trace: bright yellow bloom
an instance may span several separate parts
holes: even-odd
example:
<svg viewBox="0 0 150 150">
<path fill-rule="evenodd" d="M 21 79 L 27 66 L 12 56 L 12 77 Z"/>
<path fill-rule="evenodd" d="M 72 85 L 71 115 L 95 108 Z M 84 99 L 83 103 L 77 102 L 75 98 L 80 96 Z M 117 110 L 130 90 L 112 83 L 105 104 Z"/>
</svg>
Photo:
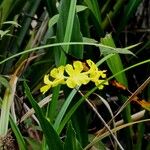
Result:
<svg viewBox="0 0 150 150">
<path fill-rule="evenodd" d="M 67 72 L 69 76 L 67 80 L 66 81 L 67 86 L 71 88 L 73 88 L 77 86 L 79 86 L 83 84 L 87 84 L 90 80 L 88 76 L 87 74 L 86 76 L 86 74 L 81 71 L 83 71 L 83 67 L 82 62 L 78 61 L 75 61 L 73 64 L 73 66 L 69 64 L 67 66 L 66 64 L 65 71 Z"/>
<path fill-rule="evenodd" d="M 95 82 L 100 78 L 106 78 L 106 72 L 105 74 L 106 70 L 101 71 L 100 69 L 100 71 L 90 72 L 89 76 L 90 76 L 91 81 Z"/>
<path fill-rule="evenodd" d="M 98 71 L 98 67 L 96 65 L 93 61 L 89 59 L 89 60 L 86 61 L 90 68 L 88 72 L 93 72 Z"/>
<path fill-rule="evenodd" d="M 98 88 L 99 89 L 103 89 L 104 87 L 104 85 L 108 85 L 108 81 L 102 80 L 97 80 L 95 83 L 95 84 Z M 103 82 L 105 83 L 102 83 Z"/>
<path fill-rule="evenodd" d="M 91 60 L 87 60 L 86 62 L 87 62 L 89 68 L 88 70 L 84 70 L 84 67 L 82 62 L 80 61 L 76 61 L 72 64 L 74 65 L 67 64 L 66 66 L 61 66 L 57 68 L 52 69 L 49 75 L 45 75 L 44 77 L 44 81 L 45 85 L 44 86 L 40 88 L 40 90 L 43 94 L 48 91 L 51 87 L 54 87 L 60 84 L 67 84 L 67 86 L 71 88 L 75 88 L 77 86 L 81 86 L 83 83 L 84 85 L 86 84 L 90 81 L 94 82 L 96 86 L 100 89 L 103 89 L 104 85 L 108 85 L 108 82 L 104 80 L 106 77 L 106 70 L 100 71 L 102 70 L 99 70 L 95 63 Z M 53 81 L 50 81 L 49 79 L 50 75 L 53 79 Z M 65 76 L 65 71 L 67 74 L 67 76 Z"/>
<path fill-rule="evenodd" d="M 90 77 L 93 82 L 96 82 L 94 81 L 100 78 L 100 77 L 105 78 L 106 78 L 106 72 L 105 74 L 106 70 L 100 71 L 102 70 L 98 70 L 98 68 L 95 63 L 91 60 L 87 60 L 87 64 L 89 65 L 90 69 L 88 71 Z"/>
<path fill-rule="evenodd" d="M 47 85 L 44 85 L 44 86 L 40 88 L 40 92 L 44 94 L 45 93 L 53 86 L 53 82 L 49 80 L 49 75 L 45 75 L 44 78 L 44 83 Z"/>
<path fill-rule="evenodd" d="M 54 78 L 55 78 L 53 82 L 53 86 L 56 86 L 60 84 L 65 84 L 64 77 L 65 79 L 64 72 L 65 67 L 63 66 L 59 66 L 61 67 L 55 68 L 52 70 L 51 69 L 50 75 Z"/>
<path fill-rule="evenodd" d="M 87 60 L 87 64 L 88 64 L 90 68 L 88 72 L 89 74 L 90 80 L 95 83 L 96 87 L 97 85 L 99 89 L 103 89 L 104 87 L 104 85 L 108 85 L 108 82 L 103 82 L 105 83 L 101 84 L 104 80 L 100 79 L 101 78 L 106 78 L 106 70 L 100 71 L 102 70 L 98 70 L 98 68 L 95 63 L 91 60 Z"/>
</svg>

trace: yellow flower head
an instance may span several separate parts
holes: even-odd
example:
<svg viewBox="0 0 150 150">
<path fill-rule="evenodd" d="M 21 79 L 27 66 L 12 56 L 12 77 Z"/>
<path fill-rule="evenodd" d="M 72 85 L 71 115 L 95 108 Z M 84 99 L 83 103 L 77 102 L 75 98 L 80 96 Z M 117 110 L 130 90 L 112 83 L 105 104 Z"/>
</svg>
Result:
<svg viewBox="0 0 150 150">
<path fill-rule="evenodd" d="M 108 81 L 102 80 L 97 80 L 95 83 L 95 84 L 98 88 L 99 89 L 103 89 L 104 87 L 104 85 L 108 85 Z"/>
<path fill-rule="evenodd" d="M 40 92 L 44 94 L 45 93 L 53 86 L 53 82 L 49 80 L 49 75 L 45 75 L 44 78 L 44 83 L 47 85 L 44 85 L 44 86 L 40 88 Z"/>
<path fill-rule="evenodd" d="M 108 85 L 108 82 L 103 79 L 106 78 L 106 70 L 100 71 L 102 70 L 99 70 L 95 63 L 91 60 L 87 60 L 86 62 L 87 62 L 89 69 L 85 70 L 84 69 L 83 63 L 80 61 L 76 61 L 72 64 L 74 65 L 67 64 L 66 66 L 61 66 L 57 68 L 52 69 L 49 75 L 45 75 L 44 77 L 44 81 L 45 85 L 44 86 L 40 88 L 40 90 L 43 94 L 48 91 L 51 87 L 54 87 L 60 84 L 67 84 L 67 86 L 71 88 L 76 88 L 74 87 L 79 86 L 83 84 L 87 84 L 90 81 L 94 82 L 96 86 L 100 89 L 103 89 L 104 85 Z M 48 80 L 50 75 L 53 79 L 53 81 Z M 67 76 L 64 75 L 65 71 L 67 74 Z"/>
<path fill-rule="evenodd" d="M 96 65 L 93 61 L 89 59 L 89 60 L 86 61 L 90 68 L 88 72 L 91 73 L 96 72 L 94 71 L 98 71 L 98 67 Z"/>
<path fill-rule="evenodd" d="M 87 64 L 88 64 L 90 68 L 88 72 L 89 72 L 89 76 L 91 81 L 95 83 L 95 84 L 99 89 L 103 89 L 104 87 L 104 85 L 108 85 L 108 82 L 104 82 L 104 80 L 103 79 L 107 77 L 106 76 L 106 70 L 100 71 L 102 70 L 98 70 L 98 68 L 95 63 L 91 60 L 87 60 Z M 100 78 L 104 78 L 102 79 Z M 101 84 L 102 83 L 104 84 Z"/>
<path fill-rule="evenodd" d="M 65 67 L 63 66 L 59 66 L 61 67 L 55 68 L 52 70 L 51 69 L 50 75 L 54 78 L 55 78 L 53 82 L 53 86 L 56 86 L 60 84 L 65 84 L 64 77 L 65 79 L 64 72 Z"/>
<path fill-rule="evenodd" d="M 90 80 L 86 74 L 82 73 L 83 69 L 83 67 L 82 62 L 78 61 L 75 61 L 73 64 L 73 66 L 69 64 L 67 66 L 66 64 L 65 70 L 68 74 L 69 76 L 67 80 L 66 81 L 67 86 L 71 88 L 73 88 L 77 86 L 79 86 L 83 84 L 87 84 Z"/>
<path fill-rule="evenodd" d="M 98 68 L 95 63 L 91 60 L 87 60 L 87 64 L 88 64 L 90 68 L 88 72 L 89 72 L 89 75 L 92 81 L 94 82 L 101 77 L 104 78 L 106 78 L 106 72 L 105 74 L 106 70 L 100 71 L 102 70 L 98 70 Z"/>
</svg>

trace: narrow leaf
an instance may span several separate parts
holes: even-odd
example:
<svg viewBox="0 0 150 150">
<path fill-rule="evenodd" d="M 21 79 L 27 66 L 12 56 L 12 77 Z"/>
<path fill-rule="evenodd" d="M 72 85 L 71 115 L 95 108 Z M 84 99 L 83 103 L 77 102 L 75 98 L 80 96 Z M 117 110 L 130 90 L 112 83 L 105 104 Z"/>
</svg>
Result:
<svg viewBox="0 0 150 150">
<path fill-rule="evenodd" d="M 122 70 L 123 70 L 123 65 L 120 57 L 119 54 L 116 53 L 116 54 L 110 58 L 106 61 L 108 65 L 108 66 L 113 74 L 114 74 Z M 116 52 L 118 51 L 112 38 L 111 34 L 107 34 L 104 38 L 101 39 L 101 43 L 108 46 L 114 47 L 116 49 Z M 124 73 L 121 74 L 117 76 L 116 77 L 117 81 L 122 83 L 123 84 L 127 86 L 127 81 L 126 77 Z M 101 48 L 102 53 L 105 57 L 107 52 L 108 53 L 110 51 L 115 51 L 115 50 L 109 50 L 106 48 Z M 122 49 L 118 50 L 121 52 L 122 52 Z"/>
<path fill-rule="evenodd" d="M 117 31 L 119 34 L 122 30 L 127 24 L 129 20 L 133 15 L 137 9 L 137 8 L 142 1 L 143 0 L 129 0 L 129 1 L 125 7 L 123 17 L 119 19 L 121 20 L 118 22 L 120 22 L 119 26 L 117 30 Z"/>
<path fill-rule="evenodd" d="M 31 149 L 36 150 L 41 150 L 42 148 L 41 143 L 39 142 L 35 139 L 34 139 L 27 137 L 26 140 L 29 145 L 30 145 Z"/>
<path fill-rule="evenodd" d="M 9 31 L 10 33 L 10 30 L 4 30 L 6 31 L 0 30 L 0 37 L 2 40 L 3 36 L 4 36 L 8 34 Z"/>
<path fill-rule="evenodd" d="M 74 96 L 77 92 L 76 88 L 75 90 L 74 88 L 72 91 L 68 96 L 60 111 L 59 114 L 58 114 L 54 124 L 54 127 L 57 131 L 59 127 L 60 128 L 61 127 L 60 122 L 61 124 L 62 119 L 64 116 L 68 107 L 72 100 Z"/>
<path fill-rule="evenodd" d="M 26 95 L 28 98 L 31 104 L 34 109 L 38 119 L 42 128 L 44 135 L 46 139 L 47 144 L 49 148 L 49 150 L 59 150 L 63 149 L 63 145 L 58 135 L 48 120 L 45 118 L 41 109 L 36 102 L 32 96 L 29 88 L 27 84 L 24 82 L 25 91 Z"/>
<path fill-rule="evenodd" d="M 13 130 L 13 134 L 14 133 L 17 140 L 18 146 L 19 144 L 19 149 L 22 150 L 27 150 L 27 147 L 22 135 L 19 129 L 13 120 L 11 116 L 10 117 L 10 121 L 11 129 Z"/>
<path fill-rule="evenodd" d="M 71 122 L 69 122 L 67 130 L 67 137 L 65 141 L 64 148 L 64 150 L 70 150 L 68 149 L 73 150 L 82 150 L 82 148 L 80 144 L 76 138 L 76 135 L 74 130 L 71 124 Z"/>
<path fill-rule="evenodd" d="M 10 84 L 9 83 L 5 78 L 0 75 L 0 84 L 1 84 L 10 90 L 11 90 Z"/>
<path fill-rule="evenodd" d="M 59 18 L 59 14 L 54 15 L 51 19 L 50 19 L 48 24 L 50 29 L 52 27 L 53 27 L 57 22 Z M 87 7 L 82 5 L 77 5 L 76 7 L 76 11 L 79 12 L 83 11 L 83 10 L 87 9 Z"/>
<path fill-rule="evenodd" d="M 99 25 L 100 27 L 101 25 L 101 15 L 98 2 L 96 1 L 98 0 L 91 1 L 93 0 L 85 0 L 85 2 L 89 8 L 92 12 L 97 21 L 98 21 Z"/>
<path fill-rule="evenodd" d="M 13 21 L 6 21 L 2 24 L 8 24 L 13 25 L 17 27 L 21 27 L 17 22 Z"/>
</svg>

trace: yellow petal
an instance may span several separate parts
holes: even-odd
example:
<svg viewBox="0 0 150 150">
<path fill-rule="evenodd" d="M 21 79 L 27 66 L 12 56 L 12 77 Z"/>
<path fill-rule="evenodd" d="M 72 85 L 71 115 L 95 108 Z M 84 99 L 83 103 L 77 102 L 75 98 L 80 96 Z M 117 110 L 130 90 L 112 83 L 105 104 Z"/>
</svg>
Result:
<svg viewBox="0 0 150 150">
<path fill-rule="evenodd" d="M 106 70 L 100 71 L 102 70 L 98 71 L 99 74 L 102 78 L 106 78 L 106 72 L 105 74 Z"/>
<path fill-rule="evenodd" d="M 102 80 L 97 80 L 95 83 L 95 84 L 98 88 L 99 89 L 103 89 L 104 87 L 104 85 L 108 85 L 108 81 Z"/>
<path fill-rule="evenodd" d="M 65 82 L 63 78 L 59 78 L 61 79 L 56 79 L 53 81 L 53 85 L 52 86 L 54 87 L 60 84 L 65 84 Z"/>
<path fill-rule="evenodd" d="M 52 84 L 52 81 L 49 80 L 49 75 L 45 75 L 44 78 L 44 83 L 47 84 Z"/>
<path fill-rule="evenodd" d="M 95 63 L 91 60 L 88 60 L 86 61 L 90 68 L 88 72 L 90 73 L 94 73 L 94 75 L 97 70 L 98 72 L 98 68 Z"/>
<path fill-rule="evenodd" d="M 63 78 L 64 76 L 64 66 L 60 66 L 60 67 L 52 69 L 50 73 L 50 75 L 54 78 Z"/>
<path fill-rule="evenodd" d="M 58 73 L 57 68 L 55 68 L 51 70 L 50 74 L 53 78 L 57 78 L 56 77 Z"/>
<path fill-rule="evenodd" d="M 108 81 L 105 81 L 104 83 L 105 85 L 109 85 Z"/>
<path fill-rule="evenodd" d="M 50 85 L 46 85 L 42 87 L 41 86 L 40 91 L 40 92 L 44 94 L 52 87 Z"/>
<path fill-rule="evenodd" d="M 75 88 L 77 85 L 75 81 L 71 78 L 68 78 L 66 81 L 67 86 L 70 88 Z"/>
<path fill-rule="evenodd" d="M 98 85 L 99 86 L 97 86 L 99 90 L 100 88 L 100 90 L 104 88 L 104 85 Z"/>
<path fill-rule="evenodd" d="M 86 59 L 87 64 L 91 67 L 94 63 L 92 60 L 88 59 L 87 61 Z"/>
<path fill-rule="evenodd" d="M 74 72 L 72 65 L 68 64 L 67 64 L 65 68 L 65 71 L 69 74 L 67 75 L 72 75 Z"/>
<path fill-rule="evenodd" d="M 78 70 L 76 71 L 80 72 L 84 69 L 83 68 L 82 62 L 78 61 L 75 61 L 73 64 L 75 70 Z"/>
<path fill-rule="evenodd" d="M 80 83 L 85 85 L 86 84 L 90 81 L 90 78 L 86 75 L 82 73 L 80 73 L 80 76 L 79 74 L 78 79 Z"/>
</svg>

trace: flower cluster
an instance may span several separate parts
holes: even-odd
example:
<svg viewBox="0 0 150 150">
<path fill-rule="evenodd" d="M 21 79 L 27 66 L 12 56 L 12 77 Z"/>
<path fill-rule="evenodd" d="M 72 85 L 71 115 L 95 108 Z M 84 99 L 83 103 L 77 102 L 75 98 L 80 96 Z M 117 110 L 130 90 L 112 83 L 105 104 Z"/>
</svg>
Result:
<svg viewBox="0 0 150 150">
<path fill-rule="evenodd" d="M 98 70 L 98 68 L 95 63 L 91 60 L 87 60 L 86 62 L 88 66 L 88 69 L 84 70 L 84 66 L 82 62 L 80 61 L 76 61 L 72 64 L 74 65 L 67 64 L 66 66 L 61 66 L 57 68 L 52 69 L 50 73 L 50 74 L 44 76 L 44 86 L 40 88 L 40 90 L 43 94 L 48 91 L 51 87 L 54 87 L 60 84 L 68 84 L 66 85 L 70 88 L 75 88 L 76 86 L 80 86 L 83 84 L 85 85 L 91 81 L 95 83 L 95 84 L 99 89 L 103 89 L 104 85 L 108 85 L 108 83 L 109 82 L 105 81 L 106 75 L 106 70 L 100 71 L 102 70 Z M 49 79 L 50 77 L 54 79 L 52 81 Z"/>
</svg>

